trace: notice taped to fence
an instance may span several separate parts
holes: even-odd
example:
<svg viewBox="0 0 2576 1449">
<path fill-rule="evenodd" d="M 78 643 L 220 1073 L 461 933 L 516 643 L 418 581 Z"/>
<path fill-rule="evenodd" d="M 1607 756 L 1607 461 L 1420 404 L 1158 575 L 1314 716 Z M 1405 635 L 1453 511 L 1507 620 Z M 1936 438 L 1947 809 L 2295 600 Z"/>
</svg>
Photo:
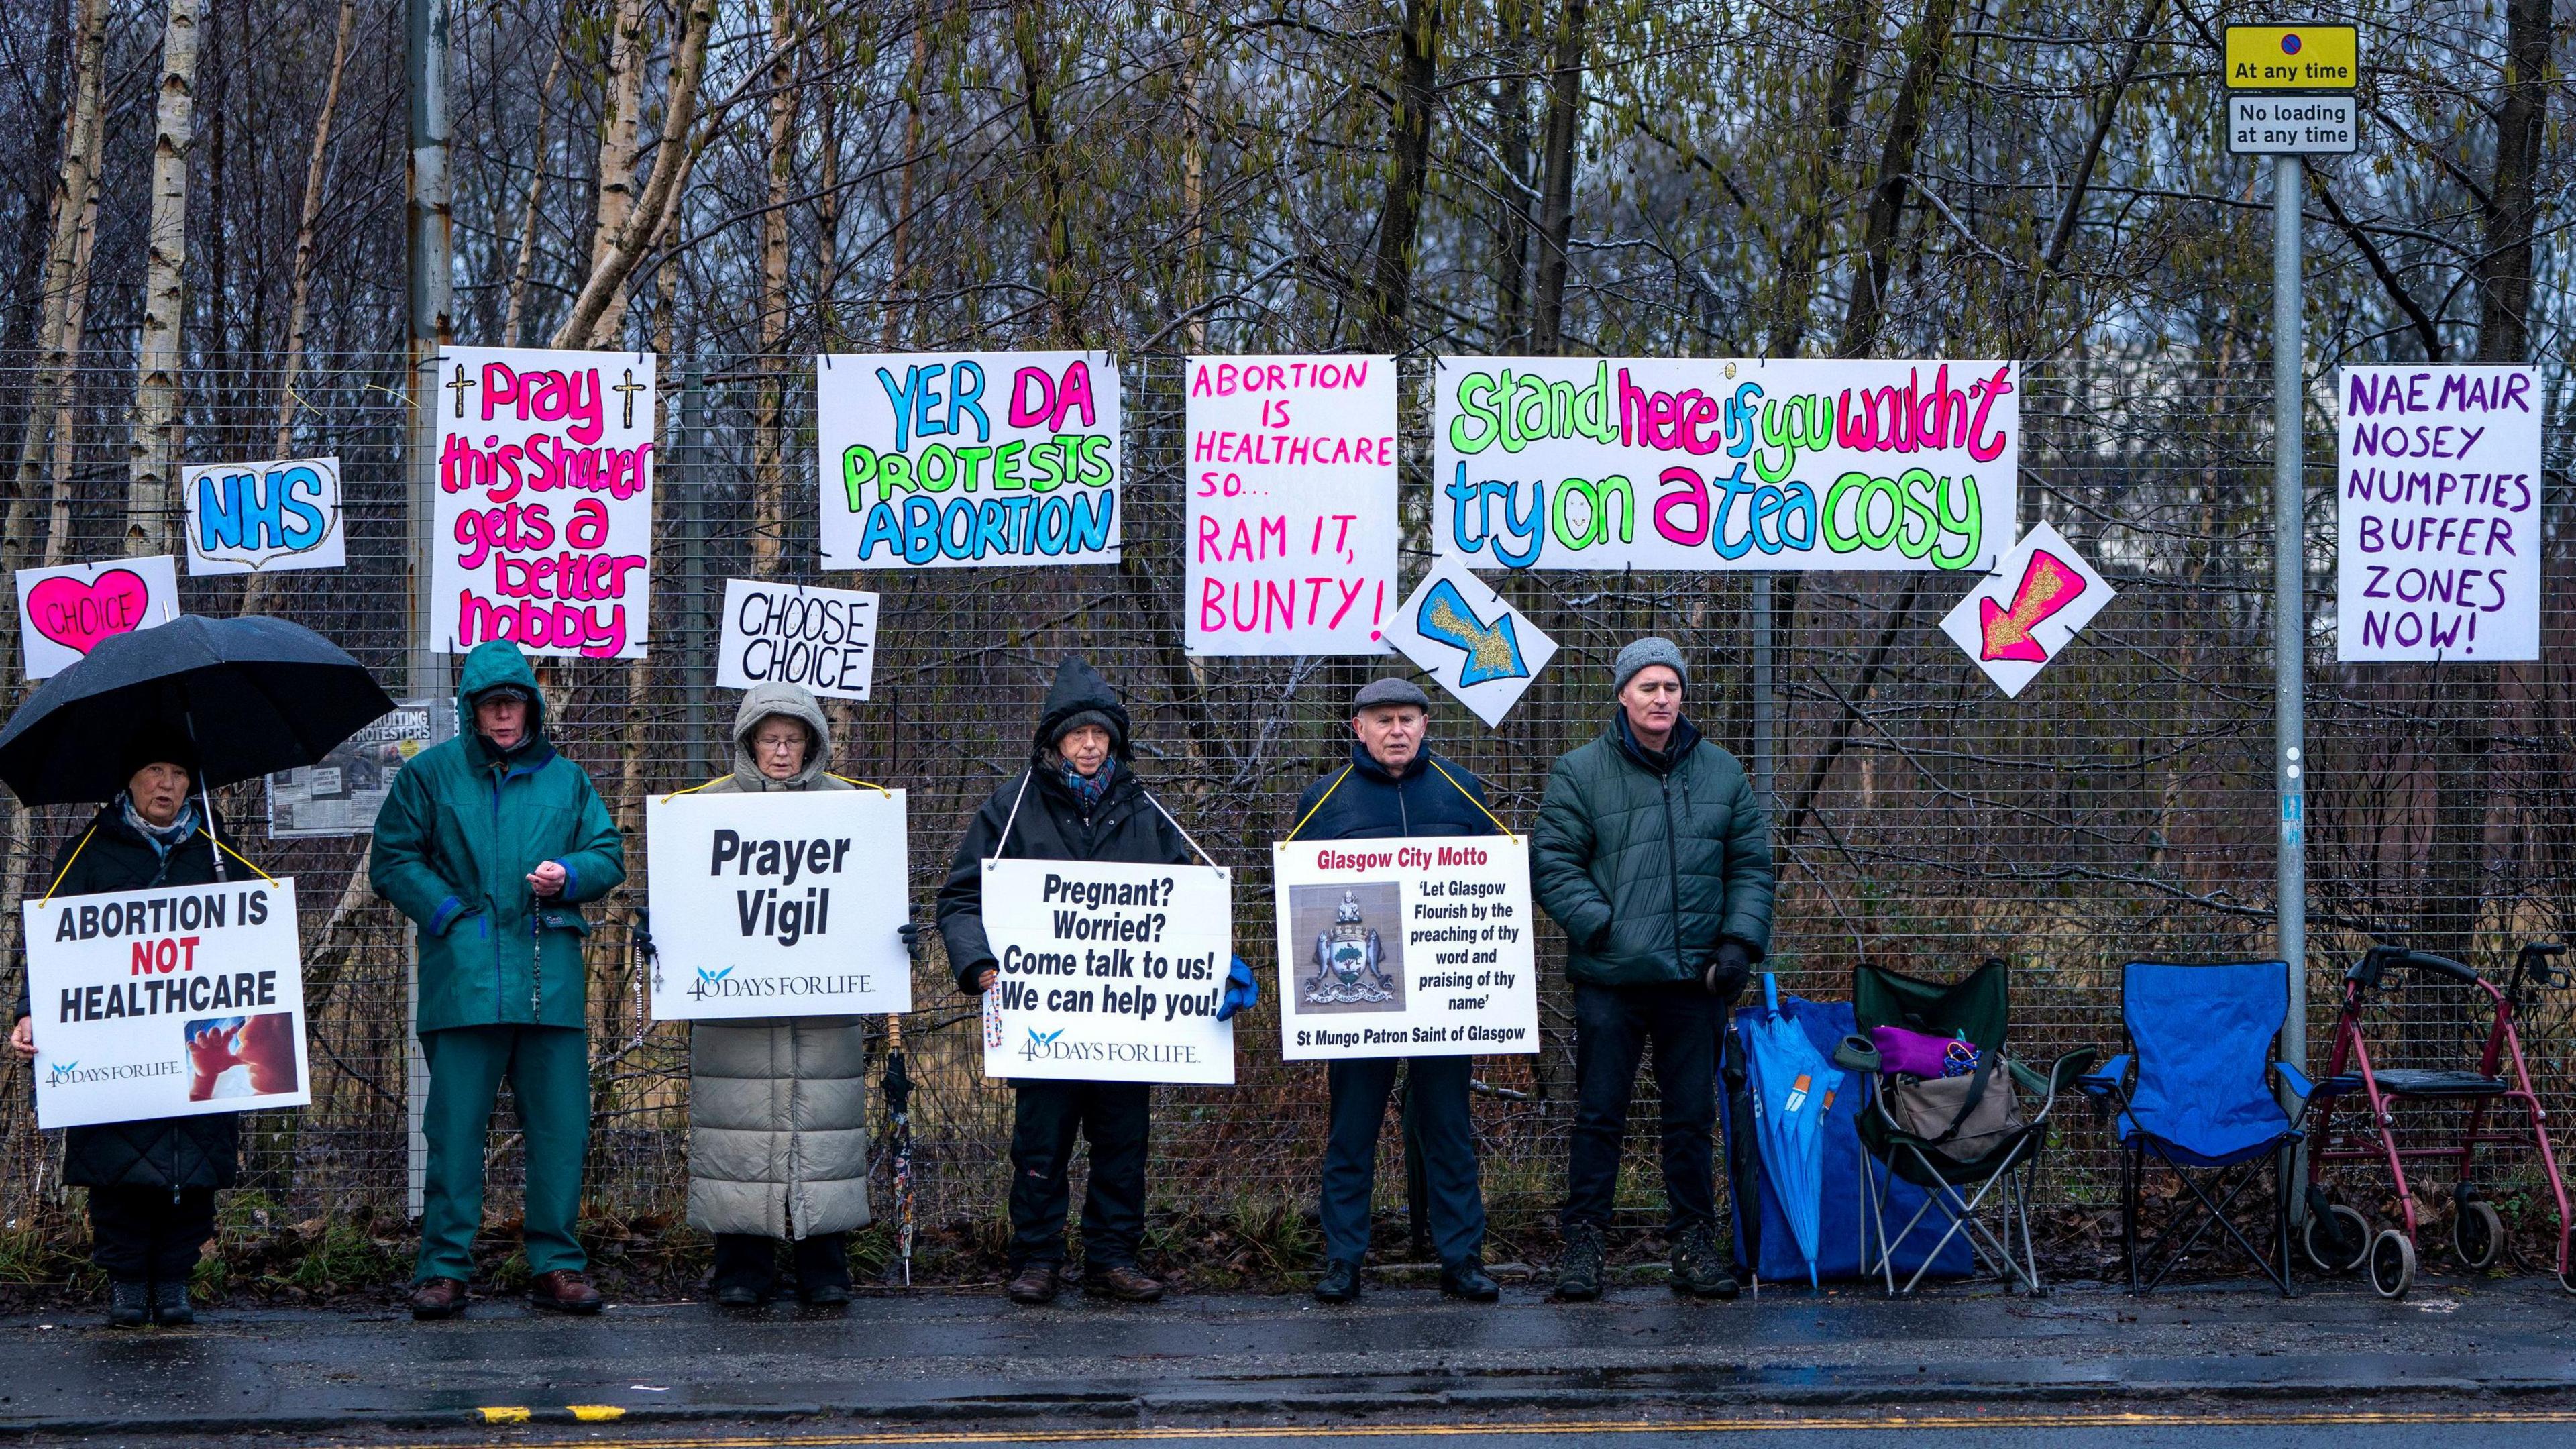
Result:
<svg viewBox="0 0 2576 1449">
<path fill-rule="evenodd" d="M 876 593 L 732 578 L 726 581 L 716 680 L 719 687 L 747 690 L 762 683 L 795 683 L 822 697 L 867 700 L 872 682 L 879 597 Z"/>
<path fill-rule="evenodd" d="M 2523 366 L 2407 364 L 2345 367 L 2338 371 L 2338 659 L 2347 662 L 2537 660 L 2540 656 L 2542 387 L 2536 369 Z"/>
<path fill-rule="evenodd" d="M 985 1075 L 998 1078 L 1100 1080 L 1229 1085 L 1234 1081 L 1233 1026 L 1215 1019 L 1231 961 L 1230 873 L 1223 868 L 1045 860 L 989 859 L 983 863 L 982 894 L 984 930 L 999 960 L 997 985 L 983 997 Z"/>
<path fill-rule="evenodd" d="M 911 963 L 897 930 L 909 920 L 906 799 L 903 792 L 868 788 L 846 791 L 689 794 L 647 799 L 648 896 L 655 961 L 651 984 L 652 1015 L 662 1020 L 898 1013 L 911 1010 Z"/>
<path fill-rule="evenodd" d="M 1524 837 L 1486 836 L 1277 843 L 1274 848 L 1283 1057 L 1289 1060 L 1527 1053 L 1537 1051 L 1537 999 L 1527 842 Z"/>
<path fill-rule="evenodd" d="M 37 1052 L 35 1074 L 38 1126 L 51 1128 L 306 1105 L 310 1100 L 294 879 L 252 880 L 30 900 L 23 907 L 30 999 Z"/>
<path fill-rule="evenodd" d="M 454 736 L 457 716 L 452 699 L 398 700 L 394 710 L 361 729 L 328 752 L 319 763 L 267 775 L 268 836 L 272 839 L 366 836 L 401 770 L 423 749 Z"/>
</svg>

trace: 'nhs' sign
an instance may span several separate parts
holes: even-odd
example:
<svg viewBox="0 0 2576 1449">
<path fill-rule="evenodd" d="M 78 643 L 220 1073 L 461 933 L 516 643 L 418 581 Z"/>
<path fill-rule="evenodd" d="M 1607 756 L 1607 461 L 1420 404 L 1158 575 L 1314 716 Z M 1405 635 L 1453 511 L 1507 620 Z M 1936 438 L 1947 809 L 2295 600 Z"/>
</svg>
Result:
<svg viewBox="0 0 2576 1449">
<path fill-rule="evenodd" d="M 184 469 L 183 484 L 188 513 L 187 542 L 191 575 L 231 574 L 280 569 L 339 567 L 346 563 L 338 458 L 319 458 L 234 464 L 195 465 Z"/>
</svg>

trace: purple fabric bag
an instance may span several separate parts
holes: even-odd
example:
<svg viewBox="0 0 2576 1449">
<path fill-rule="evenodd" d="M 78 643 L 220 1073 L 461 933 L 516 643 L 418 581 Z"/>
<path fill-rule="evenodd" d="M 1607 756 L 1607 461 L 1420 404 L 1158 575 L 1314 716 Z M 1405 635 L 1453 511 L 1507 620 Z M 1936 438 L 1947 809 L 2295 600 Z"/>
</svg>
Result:
<svg viewBox="0 0 2576 1449">
<path fill-rule="evenodd" d="M 1893 1026 L 1871 1027 L 1870 1036 L 1881 1057 L 1881 1072 L 1890 1075 L 1908 1075 L 1927 1080 L 1973 1074 L 1981 1057 L 1976 1045 L 1963 1039 L 1944 1038 Z"/>
</svg>

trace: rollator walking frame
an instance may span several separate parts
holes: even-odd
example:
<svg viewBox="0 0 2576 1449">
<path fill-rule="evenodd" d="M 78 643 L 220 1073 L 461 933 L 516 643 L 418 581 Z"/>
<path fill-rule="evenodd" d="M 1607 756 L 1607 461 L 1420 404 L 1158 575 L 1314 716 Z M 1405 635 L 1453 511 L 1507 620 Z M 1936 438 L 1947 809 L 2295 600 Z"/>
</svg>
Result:
<svg viewBox="0 0 2576 1449">
<path fill-rule="evenodd" d="M 2557 1230 L 2556 1271 L 2562 1288 L 2576 1293 L 2570 1260 L 2567 1194 L 2549 1137 L 2546 1115 L 2529 1076 L 2514 1017 L 2542 991 L 2571 985 L 2571 972 L 2552 963 L 2564 945 L 2529 942 L 2520 949 L 2508 985 L 2503 990 L 2452 958 L 2390 946 L 2375 946 L 2347 971 L 2329 1064 L 2309 1100 L 2308 1220 L 2304 1245 L 2307 1255 L 2323 1272 L 2349 1272 L 2366 1265 L 2373 1288 L 2388 1299 L 2403 1297 L 2414 1277 L 2421 1224 L 2407 1175 L 2407 1161 L 2447 1163 L 2454 1166 L 2452 1243 L 2463 1266 L 2482 1271 L 2501 1257 L 2506 1240 L 2501 1218 L 2477 1187 L 2476 1156 L 2479 1147 L 2534 1147 L 2555 1201 Z M 2398 969 L 2457 987 L 2472 1001 L 2482 994 L 2493 1018 L 2474 1069 L 2384 1068 L 2374 1063 L 2361 1025 L 2375 995 L 2389 988 L 2389 973 Z M 2360 1210 L 2332 1199 L 2324 1177 L 2334 1164 L 2384 1163 L 2402 1224 L 2377 1231 Z M 2402 1146 L 2394 1109 L 2402 1101 L 2463 1103 L 2466 1116 L 2458 1140 L 2448 1145 Z M 2508 1126 L 2518 1107 L 2522 1123 Z"/>
</svg>

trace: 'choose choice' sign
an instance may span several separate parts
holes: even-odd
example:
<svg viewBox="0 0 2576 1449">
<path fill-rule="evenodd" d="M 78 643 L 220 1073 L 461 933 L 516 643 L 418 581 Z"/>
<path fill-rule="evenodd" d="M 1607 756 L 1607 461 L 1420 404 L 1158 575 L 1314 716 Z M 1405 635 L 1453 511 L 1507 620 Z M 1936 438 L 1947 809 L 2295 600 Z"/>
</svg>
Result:
<svg viewBox="0 0 2576 1449">
<path fill-rule="evenodd" d="M 765 682 L 799 684 L 818 696 L 867 700 L 872 681 L 878 598 L 874 593 L 737 579 L 727 580 L 717 679 L 719 687 L 746 689 Z"/>
</svg>

